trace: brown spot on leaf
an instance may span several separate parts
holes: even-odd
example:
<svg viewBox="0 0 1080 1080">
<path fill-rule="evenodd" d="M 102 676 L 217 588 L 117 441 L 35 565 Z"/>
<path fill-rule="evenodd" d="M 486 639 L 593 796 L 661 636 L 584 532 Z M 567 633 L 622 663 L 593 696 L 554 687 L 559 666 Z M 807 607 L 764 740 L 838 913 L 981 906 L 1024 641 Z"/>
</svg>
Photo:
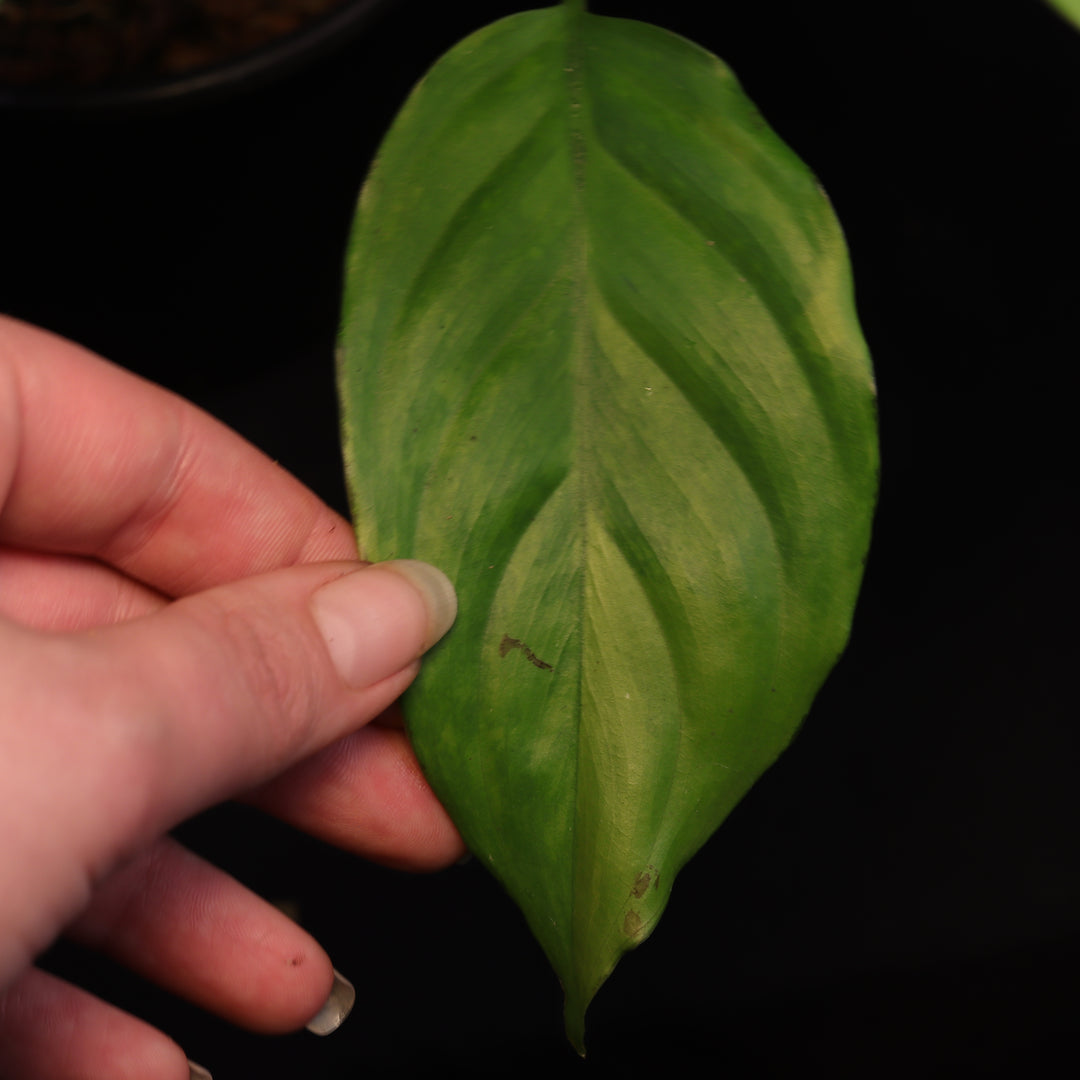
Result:
<svg viewBox="0 0 1080 1080">
<path fill-rule="evenodd" d="M 512 650 L 521 650 L 532 665 L 543 670 L 552 670 L 552 666 L 538 658 L 530 648 L 521 641 L 504 634 L 499 646 L 499 655 L 505 658 Z"/>
<path fill-rule="evenodd" d="M 631 893 L 634 898 L 640 898 L 645 895 L 651 880 L 651 875 L 644 871 L 637 874 Z"/>
<path fill-rule="evenodd" d="M 639 914 L 635 911 L 631 909 L 626 912 L 623 925 L 623 933 L 628 937 L 635 937 L 639 935 L 643 927 L 643 922 Z"/>
</svg>

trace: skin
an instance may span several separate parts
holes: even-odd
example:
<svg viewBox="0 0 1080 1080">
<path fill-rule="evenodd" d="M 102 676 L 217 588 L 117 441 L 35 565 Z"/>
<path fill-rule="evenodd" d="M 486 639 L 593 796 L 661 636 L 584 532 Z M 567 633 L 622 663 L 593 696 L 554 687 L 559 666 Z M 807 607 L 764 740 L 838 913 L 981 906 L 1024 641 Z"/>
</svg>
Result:
<svg viewBox="0 0 1080 1080">
<path fill-rule="evenodd" d="M 300 1029 L 320 1008 L 332 987 L 331 961 L 313 939 L 264 901 L 164 835 L 176 822 L 220 800 L 239 796 L 320 837 L 383 863 L 414 870 L 439 869 L 463 855 L 461 839 L 424 780 L 391 706 L 414 676 L 432 633 L 431 610 L 413 584 L 387 567 L 362 568 L 348 523 L 252 446 L 189 403 L 41 330 L 0 317 L 0 1074 L 8 1079 L 187 1080 L 187 1057 L 164 1033 L 33 967 L 34 957 L 62 932 L 102 950 L 180 995 L 258 1032 Z M 350 624 L 348 682 L 320 630 L 319 604 L 346 589 Z"/>
</svg>

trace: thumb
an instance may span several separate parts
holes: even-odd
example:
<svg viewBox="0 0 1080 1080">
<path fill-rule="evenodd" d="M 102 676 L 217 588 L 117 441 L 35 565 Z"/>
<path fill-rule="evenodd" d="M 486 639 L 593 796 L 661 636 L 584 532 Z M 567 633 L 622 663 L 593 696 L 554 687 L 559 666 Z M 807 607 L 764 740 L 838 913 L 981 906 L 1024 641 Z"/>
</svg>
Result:
<svg viewBox="0 0 1080 1080">
<path fill-rule="evenodd" d="M 193 812 L 269 778 L 373 718 L 399 696 L 416 674 L 418 657 L 447 631 L 457 613 L 453 587 L 441 572 L 424 563 L 402 561 L 361 568 L 349 562 L 288 568 L 185 597 L 153 614 L 108 628 L 56 636 L 0 623 L 0 642 L 13 675 L 0 688 L 0 714 L 13 719 L 0 728 L 0 832 L 5 838 L 2 862 L 32 868 L 36 885 L 62 908 L 80 908 L 90 887 L 119 860 Z M 47 903 L 54 924 L 65 912 Z M 6 922 L 0 898 L 0 927 Z"/>
</svg>

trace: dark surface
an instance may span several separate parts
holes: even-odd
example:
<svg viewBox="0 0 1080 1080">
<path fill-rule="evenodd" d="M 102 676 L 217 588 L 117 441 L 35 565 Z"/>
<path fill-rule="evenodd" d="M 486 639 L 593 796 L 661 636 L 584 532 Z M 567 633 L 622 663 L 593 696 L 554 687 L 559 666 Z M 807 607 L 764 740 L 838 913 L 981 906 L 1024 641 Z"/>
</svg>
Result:
<svg viewBox="0 0 1080 1080">
<path fill-rule="evenodd" d="M 581 1064 L 561 1041 L 558 988 L 514 908 L 476 865 L 416 878 L 369 866 L 244 810 L 227 807 L 185 827 L 190 842 L 270 898 L 289 898 L 360 992 L 356 1014 L 333 1038 L 248 1036 L 94 964 L 87 978 L 161 1025 L 218 1077 L 647 1074 L 671 1061 L 680 1076 L 1024 1076 L 1057 1058 L 1074 1061 L 1080 928 L 1078 738 L 1072 685 L 1075 650 L 1073 400 L 1062 381 L 1077 359 L 1080 226 L 1080 36 L 1037 4 L 921 3 L 898 8 L 841 2 L 707 5 L 697 0 L 626 2 L 593 9 L 645 17 L 697 39 L 728 60 L 771 123 L 823 179 L 849 236 L 864 329 L 875 358 L 880 389 L 884 470 L 876 538 L 851 647 L 822 693 L 801 735 L 683 874 L 654 938 L 625 960 L 590 1012 L 590 1061 Z M 66 334 L 199 402 L 259 445 L 344 511 L 331 369 L 342 256 L 352 204 L 379 137 L 411 85 L 446 46 L 515 4 L 403 0 L 362 38 L 315 68 L 209 108 L 140 115 L 0 115 L 0 309 Z"/>
</svg>

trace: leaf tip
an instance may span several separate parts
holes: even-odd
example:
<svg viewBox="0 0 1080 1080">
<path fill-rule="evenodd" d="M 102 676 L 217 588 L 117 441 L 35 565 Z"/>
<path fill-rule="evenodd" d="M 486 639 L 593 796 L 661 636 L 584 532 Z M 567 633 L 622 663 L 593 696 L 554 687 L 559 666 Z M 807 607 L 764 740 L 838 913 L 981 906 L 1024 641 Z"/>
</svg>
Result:
<svg viewBox="0 0 1080 1080">
<path fill-rule="evenodd" d="M 573 1048 L 581 1058 L 586 1058 L 586 1051 L 584 1039 L 585 1029 L 585 1010 L 588 1005 L 572 1008 L 568 997 L 564 1016 L 566 1036 Z"/>
<path fill-rule="evenodd" d="M 583 1059 L 586 1055 L 585 1038 L 585 1027 L 586 1013 L 597 988 L 587 989 L 587 984 L 579 977 L 572 976 L 563 982 L 565 996 L 564 1005 L 564 1027 L 566 1036 L 572 1047 Z"/>
</svg>

